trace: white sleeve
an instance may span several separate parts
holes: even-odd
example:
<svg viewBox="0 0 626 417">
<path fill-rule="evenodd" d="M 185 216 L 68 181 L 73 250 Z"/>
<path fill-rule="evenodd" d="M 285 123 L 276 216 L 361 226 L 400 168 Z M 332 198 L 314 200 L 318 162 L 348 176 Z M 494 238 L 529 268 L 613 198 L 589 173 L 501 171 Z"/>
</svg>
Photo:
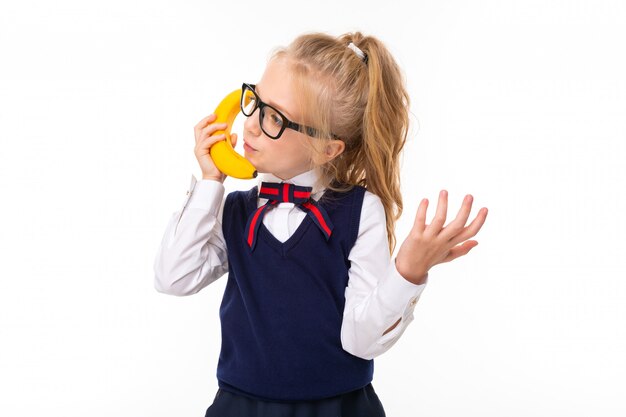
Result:
<svg viewBox="0 0 626 417">
<path fill-rule="evenodd" d="M 384 353 L 394 345 L 414 318 L 413 313 L 416 304 L 427 283 L 417 285 L 410 282 L 400 275 L 390 257 L 387 236 L 385 211 L 379 197 L 366 190 L 361 215 L 358 237 L 349 255 L 350 262 L 349 279 L 345 292 L 346 299 L 341 332 L 341 339 L 344 350 L 362 359 L 371 359 Z M 386 330 L 393 326 L 399 319 L 400 321 L 394 329 L 385 334 Z"/>
<path fill-rule="evenodd" d="M 194 294 L 224 275 L 228 270 L 228 258 L 221 224 L 224 204 L 224 186 L 221 182 L 212 180 L 198 180 L 192 175 L 191 183 L 182 208 L 171 215 L 154 261 L 154 287 L 159 292 L 172 295 L 183 296 Z"/>
</svg>

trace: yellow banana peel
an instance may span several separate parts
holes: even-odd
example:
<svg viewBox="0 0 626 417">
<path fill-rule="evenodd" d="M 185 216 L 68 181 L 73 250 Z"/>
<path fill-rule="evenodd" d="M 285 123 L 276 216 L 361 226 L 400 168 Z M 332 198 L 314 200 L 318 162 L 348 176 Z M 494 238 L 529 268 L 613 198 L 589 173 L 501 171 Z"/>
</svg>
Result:
<svg viewBox="0 0 626 417">
<path fill-rule="evenodd" d="M 241 89 L 237 89 L 224 97 L 217 107 L 214 113 L 217 117 L 214 123 L 227 123 L 228 127 L 222 131 L 218 131 L 213 134 L 217 135 L 223 133 L 226 135 L 226 139 L 215 143 L 211 147 L 209 151 L 212 159 L 217 168 L 225 175 L 240 179 L 251 179 L 257 176 L 256 168 L 244 157 L 235 151 L 231 143 L 230 132 L 233 122 L 240 111 Z"/>
</svg>

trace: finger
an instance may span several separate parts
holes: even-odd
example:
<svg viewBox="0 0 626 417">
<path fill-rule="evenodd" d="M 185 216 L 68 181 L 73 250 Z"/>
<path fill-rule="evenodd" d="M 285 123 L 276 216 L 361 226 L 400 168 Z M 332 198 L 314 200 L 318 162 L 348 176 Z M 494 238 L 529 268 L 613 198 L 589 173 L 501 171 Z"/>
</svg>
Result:
<svg viewBox="0 0 626 417">
<path fill-rule="evenodd" d="M 227 139 L 225 134 L 217 134 L 219 135 L 215 135 L 204 138 L 198 143 L 197 148 L 197 149 L 201 149 L 206 150 L 210 149 L 212 145 L 219 141 Z"/>
<path fill-rule="evenodd" d="M 442 263 L 449 262 L 455 259 L 465 255 L 472 249 L 478 245 L 478 242 L 474 240 L 470 240 L 463 243 L 463 244 L 456 246 L 449 250 L 448 254 Z"/>
<path fill-rule="evenodd" d="M 194 126 L 194 131 L 196 146 L 203 135 L 202 131 L 207 125 L 207 124 L 211 123 L 215 120 L 217 116 L 213 113 L 204 118 L 198 123 Z"/>
<path fill-rule="evenodd" d="M 223 131 L 228 127 L 228 123 L 215 123 L 207 126 L 201 129 L 201 135 L 205 135 L 210 136 L 214 134 L 215 132 L 219 131 Z"/>
<path fill-rule="evenodd" d="M 199 130 L 196 134 L 197 141 L 202 139 L 206 139 L 208 137 L 213 136 L 217 132 L 224 132 L 228 125 L 225 123 L 219 123 L 217 124 L 211 124 Z"/>
<path fill-rule="evenodd" d="M 486 219 L 488 212 L 488 208 L 484 207 L 479 210 L 477 215 L 472 222 L 450 241 L 451 243 L 456 244 L 466 240 L 476 235 L 483 225 Z"/>
<path fill-rule="evenodd" d="M 462 205 L 457 215 L 454 220 L 447 225 L 442 231 L 442 236 L 450 240 L 463 231 L 463 227 L 464 227 L 470 214 L 473 201 L 473 196 L 469 194 L 465 196 Z"/>
<path fill-rule="evenodd" d="M 232 133 L 230 138 L 231 140 L 232 147 L 235 148 L 237 141 L 237 135 L 236 133 Z"/>
<path fill-rule="evenodd" d="M 438 206 L 434 217 L 431 223 L 424 232 L 435 236 L 439 234 L 445 222 L 447 213 L 447 199 L 448 195 L 446 190 L 441 190 L 439 194 Z"/>
<path fill-rule="evenodd" d="M 422 234 L 424 231 L 426 226 L 425 223 L 428 205 L 429 204 L 428 199 L 424 198 L 420 203 L 416 215 L 413 226 L 413 232 L 416 232 L 418 234 Z"/>
<path fill-rule="evenodd" d="M 198 130 L 204 127 L 209 123 L 213 122 L 215 120 L 216 116 L 214 113 L 212 113 L 207 116 L 199 121 L 195 126 L 196 127 L 193 128 Z"/>
</svg>

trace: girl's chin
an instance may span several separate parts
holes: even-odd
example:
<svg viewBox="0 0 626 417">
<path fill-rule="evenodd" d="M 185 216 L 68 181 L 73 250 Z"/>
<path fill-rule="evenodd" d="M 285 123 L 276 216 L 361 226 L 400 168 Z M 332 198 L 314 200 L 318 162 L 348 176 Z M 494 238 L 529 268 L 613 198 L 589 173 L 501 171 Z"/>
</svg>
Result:
<svg viewBox="0 0 626 417">
<path fill-rule="evenodd" d="M 259 162 L 254 159 L 256 159 L 254 154 L 248 154 L 247 152 L 243 155 L 245 159 L 246 159 L 254 166 L 258 174 L 266 172 L 262 162 Z"/>
</svg>

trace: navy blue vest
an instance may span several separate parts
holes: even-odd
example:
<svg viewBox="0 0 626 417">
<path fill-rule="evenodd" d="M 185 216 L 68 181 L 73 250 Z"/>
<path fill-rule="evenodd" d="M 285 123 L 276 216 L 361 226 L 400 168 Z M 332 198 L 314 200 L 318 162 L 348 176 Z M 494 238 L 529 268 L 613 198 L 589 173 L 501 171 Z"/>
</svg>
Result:
<svg viewBox="0 0 626 417">
<path fill-rule="evenodd" d="M 255 249 L 252 253 L 245 240 L 245 228 L 248 218 L 257 207 L 258 188 L 230 193 L 225 200 L 222 225 L 228 253 L 229 273 L 220 309 L 222 344 L 217 370 L 218 385 L 222 389 L 261 400 L 291 402 L 326 398 L 361 388 L 373 380 L 374 360 L 364 360 L 343 350 L 340 336 L 350 264 L 348 256 L 357 238 L 365 187 L 355 186 L 350 192 L 338 193 L 327 189 L 318 202 L 327 212 L 335 228 L 328 242 L 310 217 L 306 216 L 293 235 L 286 242 L 281 242 L 261 223 Z"/>
</svg>

